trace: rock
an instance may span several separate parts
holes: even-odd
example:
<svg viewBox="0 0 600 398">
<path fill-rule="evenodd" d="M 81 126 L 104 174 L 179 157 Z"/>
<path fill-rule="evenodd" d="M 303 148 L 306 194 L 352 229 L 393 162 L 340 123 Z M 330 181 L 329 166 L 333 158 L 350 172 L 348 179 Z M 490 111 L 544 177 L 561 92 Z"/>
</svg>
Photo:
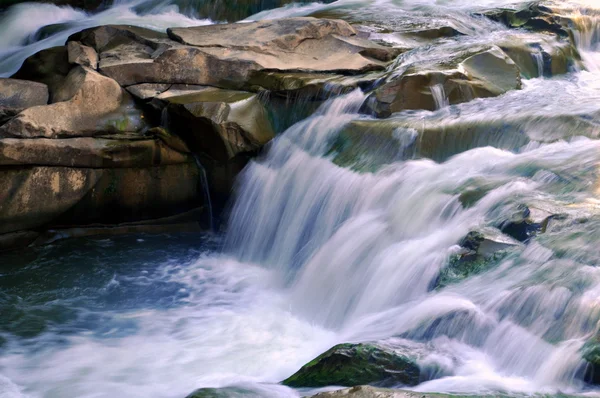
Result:
<svg viewBox="0 0 600 398">
<path fill-rule="evenodd" d="M 543 34 L 521 33 L 514 33 L 495 43 L 518 65 L 523 78 L 550 77 L 567 73 L 576 67 L 581 67 L 580 62 L 580 55 L 576 47 L 566 40 L 559 40 L 556 36 L 552 36 Z"/>
<path fill-rule="evenodd" d="M 104 76 L 88 68 L 77 66 L 68 75 L 63 85 L 58 89 L 54 91 L 54 103 L 49 105 L 33 107 L 25 110 L 0 128 L 0 137 L 12 137 L 29 138 L 44 137 L 49 138 L 86 136 L 139 130 L 143 126 L 141 122 L 141 115 L 135 108 L 127 93 L 113 80 Z"/>
<path fill-rule="evenodd" d="M 368 386 L 355 386 L 355 387 L 334 391 L 318 393 L 310 398 L 314 398 L 389 398 L 461 398 L 474 397 L 472 396 L 465 396 L 435 393 L 425 393 L 394 389 L 387 389 Z M 497 398 L 508 397 L 508 395 L 491 394 L 489 395 L 477 395 L 477 397 L 484 398 Z"/>
<path fill-rule="evenodd" d="M 426 158 L 442 162 L 455 155 L 474 148 L 490 146 L 515 152 L 530 142 L 548 143 L 574 136 L 584 136 L 595 140 L 600 134 L 600 110 L 596 112 L 585 111 L 578 113 L 565 107 L 564 112 L 549 112 L 543 115 L 538 112 L 528 112 L 526 108 L 517 114 L 503 105 L 494 112 L 479 114 L 479 104 L 467 104 L 457 105 L 451 115 L 425 112 L 403 112 L 397 116 L 382 120 L 354 120 L 343 127 L 334 141 L 330 152 L 336 164 L 361 170 L 376 170 L 383 165 L 407 159 Z"/>
<path fill-rule="evenodd" d="M 0 108 L 27 108 L 39 105 L 46 105 L 49 99 L 48 88 L 45 84 L 15 79 L 0 78 Z"/>
<path fill-rule="evenodd" d="M 562 212 L 554 206 L 548 206 L 541 203 L 537 204 L 533 203 L 528 205 L 520 204 L 511 216 L 506 220 L 500 223 L 499 228 L 504 234 L 508 235 L 521 242 L 527 242 L 533 237 L 539 233 L 544 233 L 552 219 L 565 219 L 569 216 L 566 212 Z"/>
<path fill-rule="evenodd" d="M 54 92 L 59 88 L 63 86 L 65 80 L 71 69 L 70 63 L 69 65 L 67 48 L 63 46 L 43 50 L 33 55 L 26 59 L 21 67 L 11 78 L 38 82 L 48 85 L 50 99 L 50 103 L 55 102 L 54 97 Z"/>
<path fill-rule="evenodd" d="M 600 339 L 597 334 L 586 342 L 583 346 L 581 350 L 583 360 L 586 362 L 586 365 L 584 373 L 584 381 L 591 384 L 600 384 Z"/>
<path fill-rule="evenodd" d="M 446 266 L 441 271 L 433 286 L 439 288 L 456 283 L 473 276 L 484 272 L 496 266 L 506 255 L 511 249 L 522 247 L 520 243 L 509 236 L 502 234 L 502 232 L 494 228 L 483 228 L 483 229 L 469 232 L 459 243 L 461 249 L 455 254 L 451 256 Z"/>
<path fill-rule="evenodd" d="M 554 33 L 560 36 L 569 37 L 569 30 L 565 28 L 566 21 L 558 16 L 554 15 L 551 9 L 537 3 L 533 2 L 517 8 L 511 9 L 506 8 L 502 9 L 495 9 L 483 13 L 483 15 L 495 21 L 498 21 L 511 28 L 519 28 L 537 31 Z"/>
<path fill-rule="evenodd" d="M 24 109 L 20 108 L 4 108 L 0 107 L 0 127 L 18 114 Z"/>
<path fill-rule="evenodd" d="M 99 71 L 126 86 L 145 83 L 158 83 L 208 85 L 217 87 L 239 89 L 245 87 L 252 73 L 257 71 L 276 70 L 288 72 L 302 71 L 353 74 L 374 70 L 383 70 L 386 64 L 398 55 L 401 50 L 382 46 L 358 37 L 356 31 L 346 22 L 334 20 L 321 20 L 313 18 L 290 18 L 284 19 L 238 24 L 211 25 L 188 28 L 175 28 L 167 30 L 171 40 L 129 27 L 111 26 L 87 29 L 71 37 L 69 41 L 78 41 L 95 49 L 100 55 Z"/>
<path fill-rule="evenodd" d="M 254 391 L 242 388 L 232 387 L 227 387 L 223 388 L 202 388 L 195 391 L 185 398 L 259 398 L 266 397 Z"/>
<path fill-rule="evenodd" d="M 3 169 L 0 174 L 0 233 L 5 233 L 42 228 L 54 225 L 84 225 L 92 223 L 112 224 L 158 218 L 172 215 L 197 207 L 203 203 L 203 190 L 200 184 L 199 171 L 194 163 L 177 164 L 143 168 L 124 168 L 106 169 L 35 166 Z"/>
<path fill-rule="evenodd" d="M 392 351 L 387 351 L 374 345 L 366 344 L 340 344 L 322 354 L 304 366 L 297 372 L 281 383 L 291 387 L 320 387 L 332 385 L 349 386 L 361 384 L 393 385 L 397 384 L 414 385 L 418 384 L 420 371 L 415 361 L 407 356 L 397 354 Z"/>
<path fill-rule="evenodd" d="M 266 111 L 256 94 L 210 88 L 195 93 L 176 96 L 163 97 L 167 102 L 168 128 L 182 138 L 193 152 L 205 154 L 218 161 L 228 161 L 240 153 L 255 151 L 271 140 L 275 136 Z"/>
<path fill-rule="evenodd" d="M 67 43 L 68 59 L 69 63 L 76 64 L 96 70 L 99 62 L 98 55 L 94 49 L 90 47 L 82 45 L 81 43 L 71 41 Z"/>
<path fill-rule="evenodd" d="M 0 234 L 0 252 L 20 248 L 25 247 L 29 245 L 36 240 L 40 233 L 33 231 L 21 231 L 5 234 Z"/>
<path fill-rule="evenodd" d="M 326 73 L 292 73 L 294 72 L 284 73 L 267 71 L 252 73 L 249 82 L 249 86 L 252 91 L 266 90 L 277 96 L 297 100 L 322 101 L 337 95 L 346 94 L 358 88 L 367 90 L 379 79 L 383 77 L 381 73 L 372 73 L 364 75 L 352 76 L 348 76 Z"/>
<path fill-rule="evenodd" d="M 26 165 L 75 167 L 80 168 L 112 168 L 147 167 L 194 162 L 192 157 L 172 149 L 160 139 L 154 139 L 150 137 L 141 137 L 137 140 L 119 139 L 117 135 L 116 139 L 98 138 L 47 139 L 43 138 L 33 139 L 16 139 L 12 138 L 0 139 L 0 166 L 22 166 Z"/>
<path fill-rule="evenodd" d="M 434 110 L 440 108 L 445 103 L 450 105 L 469 101 L 475 98 L 495 97 L 508 91 L 521 88 L 521 81 L 519 67 L 499 48 L 495 46 L 466 56 L 462 54 L 463 59 L 452 68 L 442 65 L 426 65 L 414 66 L 398 77 L 391 78 L 387 83 L 380 87 L 368 98 L 368 109 L 379 117 L 388 117 L 393 113 L 405 110 Z"/>
</svg>

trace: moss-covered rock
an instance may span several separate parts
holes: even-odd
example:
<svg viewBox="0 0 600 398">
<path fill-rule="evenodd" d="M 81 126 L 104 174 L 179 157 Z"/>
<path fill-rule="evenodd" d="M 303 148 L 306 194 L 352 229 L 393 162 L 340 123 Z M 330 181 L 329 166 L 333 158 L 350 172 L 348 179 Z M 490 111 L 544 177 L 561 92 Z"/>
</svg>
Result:
<svg viewBox="0 0 600 398">
<path fill-rule="evenodd" d="M 304 366 L 297 372 L 281 383 L 291 387 L 319 387 L 331 385 L 351 386 L 360 384 L 393 385 L 399 384 L 410 385 L 416 385 L 419 381 L 420 370 L 414 359 L 379 347 L 371 344 L 340 344 L 322 354 Z"/>
<path fill-rule="evenodd" d="M 254 391 L 242 388 L 234 387 L 226 387 L 222 388 L 201 388 L 195 391 L 185 398 L 261 398 L 262 396 Z"/>
<path fill-rule="evenodd" d="M 490 269 L 499 264 L 507 255 L 513 249 L 521 246 L 519 242 L 493 228 L 483 228 L 485 229 L 469 232 L 459 243 L 461 250 L 457 253 L 451 255 L 446 266 L 441 271 L 434 285 L 437 289 L 452 284 L 457 283 L 472 276 L 480 274 Z"/>
</svg>

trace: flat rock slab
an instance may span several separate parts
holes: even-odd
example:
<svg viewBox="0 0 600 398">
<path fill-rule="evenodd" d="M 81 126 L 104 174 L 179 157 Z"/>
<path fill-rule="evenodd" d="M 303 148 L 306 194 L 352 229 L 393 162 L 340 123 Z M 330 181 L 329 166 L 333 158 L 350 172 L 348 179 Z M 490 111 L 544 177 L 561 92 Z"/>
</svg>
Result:
<svg viewBox="0 0 600 398">
<path fill-rule="evenodd" d="M 59 166 L 85 168 L 97 168 L 108 167 L 112 168 L 131 167 L 148 167 L 161 165 L 194 162 L 190 156 L 171 149 L 159 139 L 148 138 L 137 140 L 113 139 L 83 137 L 67 139 L 48 139 L 44 138 L 30 139 L 20 139 L 12 138 L 0 139 L 0 166 L 30 165 Z"/>
<path fill-rule="evenodd" d="M 0 108 L 26 108 L 39 105 L 47 105 L 49 98 L 48 88 L 45 84 L 16 79 L 0 78 Z"/>
<path fill-rule="evenodd" d="M 382 46 L 359 37 L 354 28 L 344 21 L 309 18 L 290 18 L 278 20 L 238 24 L 228 24 L 168 29 L 169 39 L 159 34 L 126 26 L 106 26 L 84 30 L 70 38 L 94 49 L 99 55 L 99 70 L 125 87 L 145 83 L 206 85 L 230 89 L 247 89 L 252 74 L 258 71 L 304 71 L 322 73 L 356 74 L 376 70 L 381 70 L 400 53 L 400 49 Z"/>
</svg>

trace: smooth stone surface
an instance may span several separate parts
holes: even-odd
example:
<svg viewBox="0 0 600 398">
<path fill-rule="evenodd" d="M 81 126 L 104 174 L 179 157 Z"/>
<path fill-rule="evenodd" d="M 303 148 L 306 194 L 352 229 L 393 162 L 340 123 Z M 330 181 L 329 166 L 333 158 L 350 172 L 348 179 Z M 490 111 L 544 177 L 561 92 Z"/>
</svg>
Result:
<svg viewBox="0 0 600 398">
<path fill-rule="evenodd" d="M 0 171 L 0 233 L 6 233 L 45 227 L 52 224 L 83 225 L 98 222 L 106 224 L 127 222 L 164 217 L 197 207 L 203 203 L 203 191 L 199 181 L 199 172 L 194 162 L 146 168 L 126 168 L 104 169 L 36 166 L 4 169 Z"/>
<path fill-rule="evenodd" d="M 10 138 L 0 139 L 0 166 L 36 165 L 41 166 L 57 166 L 91 168 L 101 168 L 146 167 L 193 162 L 191 157 L 171 148 L 160 139 L 155 139 L 148 137 L 137 140 L 115 139 L 82 137 L 69 139 L 20 139 Z"/>
<path fill-rule="evenodd" d="M 0 108 L 27 108 L 39 105 L 47 105 L 49 98 L 48 87 L 44 84 L 35 82 L 15 79 L 0 78 Z"/>
<path fill-rule="evenodd" d="M 49 105 L 33 107 L 25 110 L 0 128 L 0 137 L 39 138 L 49 138 L 91 136 L 111 132 L 115 133 L 119 132 L 136 131 L 142 127 L 140 123 L 140 114 L 135 108 L 128 94 L 121 88 L 117 82 L 88 68 L 77 66 L 69 74 L 59 89 L 54 92 L 54 103 Z"/>
<path fill-rule="evenodd" d="M 73 67 L 68 60 L 68 52 L 66 46 L 60 46 L 43 50 L 27 58 L 21 67 L 11 78 L 38 82 L 48 85 L 50 99 L 50 103 L 55 102 L 54 96 L 54 92 L 63 86 L 67 76 Z"/>
<path fill-rule="evenodd" d="M 332 348 L 305 365 L 297 372 L 282 382 L 282 384 L 293 387 L 321 387 L 333 385 L 349 386 L 363 384 L 394 385 L 394 384 L 415 385 L 419 383 L 420 369 L 413 358 L 372 344 L 341 344 Z"/>
<path fill-rule="evenodd" d="M 207 88 L 203 90 L 188 94 L 162 97 L 168 104 L 166 109 L 169 116 L 169 128 L 182 137 L 192 151 L 204 153 L 218 161 L 228 161 L 241 153 L 255 151 L 271 140 L 274 136 L 274 132 L 268 117 L 267 111 L 256 94 L 245 92 Z"/>
<path fill-rule="evenodd" d="M 159 34 L 127 26 L 106 26 L 88 29 L 70 37 L 69 41 L 78 41 L 97 50 L 100 57 L 99 71 L 113 78 L 123 86 L 130 86 L 144 83 L 209 85 L 215 87 L 239 89 L 246 87 L 253 72 L 274 70 L 295 72 L 300 71 L 353 74 L 374 70 L 383 70 L 386 64 L 395 58 L 402 50 L 383 46 L 358 37 L 357 33 L 348 23 L 337 20 L 323 20 L 312 18 L 290 18 L 285 19 L 238 24 L 224 24 L 168 29 L 170 40 Z"/>
<path fill-rule="evenodd" d="M 90 47 L 82 45 L 81 43 L 71 41 L 67 43 L 68 59 L 69 63 L 76 64 L 94 69 L 97 69 L 98 64 L 99 60 L 98 55 L 94 49 Z"/>
<path fill-rule="evenodd" d="M 497 45 L 478 51 L 474 51 L 470 54 L 460 54 L 454 57 L 463 57 L 453 60 L 454 64 L 449 67 L 444 64 L 422 65 L 410 68 L 404 73 L 397 77 L 392 78 L 369 97 L 366 107 L 378 117 L 387 117 L 394 113 L 404 110 L 435 110 L 442 106 L 436 96 L 435 89 L 445 103 L 451 105 L 469 101 L 475 98 L 494 97 L 505 93 L 510 90 L 521 89 L 520 69 Z"/>
</svg>

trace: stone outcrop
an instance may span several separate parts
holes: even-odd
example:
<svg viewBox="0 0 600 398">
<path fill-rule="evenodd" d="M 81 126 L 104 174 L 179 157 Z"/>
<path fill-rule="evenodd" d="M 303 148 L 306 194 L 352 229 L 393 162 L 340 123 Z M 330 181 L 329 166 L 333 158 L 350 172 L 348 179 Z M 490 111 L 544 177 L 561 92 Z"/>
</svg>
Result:
<svg viewBox="0 0 600 398">
<path fill-rule="evenodd" d="M 396 49 L 382 46 L 358 37 L 356 30 L 345 22 L 337 20 L 321 20 L 313 18 L 292 18 L 287 19 L 239 24 L 212 25 L 189 28 L 174 28 L 168 30 L 169 39 L 150 31 L 137 28 L 110 26 L 88 29 L 71 37 L 68 41 L 77 41 L 94 49 L 100 56 L 99 70 L 124 86 L 145 83 L 161 83 L 204 85 L 237 89 L 244 88 L 253 72 L 273 70 L 286 71 L 336 72 L 353 74 L 374 70 L 380 70 L 400 52 Z"/>
</svg>

